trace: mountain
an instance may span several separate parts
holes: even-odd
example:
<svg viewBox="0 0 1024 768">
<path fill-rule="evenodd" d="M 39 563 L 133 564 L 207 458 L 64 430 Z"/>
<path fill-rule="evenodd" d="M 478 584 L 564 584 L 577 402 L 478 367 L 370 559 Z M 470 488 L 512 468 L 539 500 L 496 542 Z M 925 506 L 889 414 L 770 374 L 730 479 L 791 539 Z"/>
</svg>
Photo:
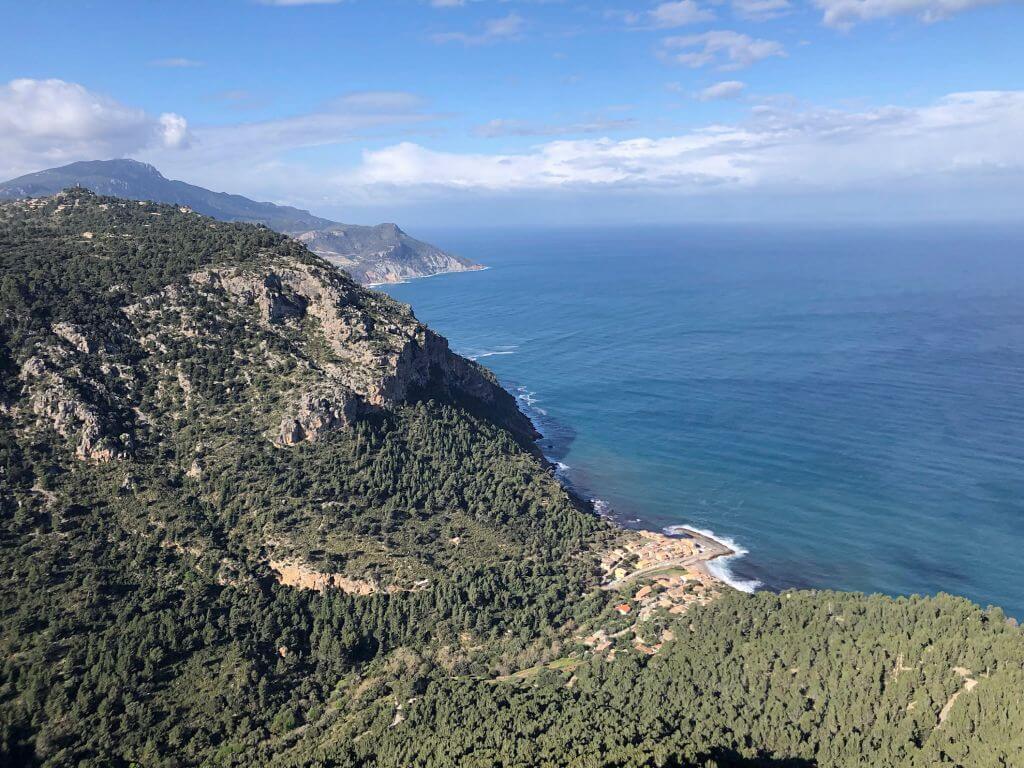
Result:
<svg viewBox="0 0 1024 768">
<path fill-rule="evenodd" d="M 464 258 L 451 255 L 431 245 L 412 238 L 394 224 L 381 224 L 374 227 L 337 225 L 291 234 L 311 250 L 330 262 L 346 270 L 358 281 L 364 284 L 391 283 L 422 276 L 480 269 L 480 266 Z"/>
<path fill-rule="evenodd" d="M 948 595 L 904 598 L 810 591 L 748 595 L 723 587 L 704 566 L 724 549 L 696 533 L 679 537 L 616 528 L 565 489 L 537 450 L 533 426 L 486 368 L 457 355 L 405 305 L 362 287 L 297 241 L 263 227 L 218 221 L 176 205 L 132 202 L 79 189 L 0 205 L 0 766 L 69 766 L 330 766 L 338 768 L 640 766 L 1008 766 L 1024 764 L 1024 635 L 1003 614 Z"/>
<path fill-rule="evenodd" d="M 261 223 L 278 232 L 299 238 L 313 250 L 347 271 L 360 283 L 384 283 L 441 273 L 480 269 L 479 265 L 411 237 L 394 224 L 367 226 L 341 224 L 296 208 L 251 200 L 242 196 L 212 191 L 180 181 L 166 179 L 154 166 L 128 159 L 101 161 L 83 161 L 22 176 L 0 184 L 0 201 L 48 196 L 70 187 L 81 186 L 98 194 L 185 206 L 223 221 Z"/>
</svg>

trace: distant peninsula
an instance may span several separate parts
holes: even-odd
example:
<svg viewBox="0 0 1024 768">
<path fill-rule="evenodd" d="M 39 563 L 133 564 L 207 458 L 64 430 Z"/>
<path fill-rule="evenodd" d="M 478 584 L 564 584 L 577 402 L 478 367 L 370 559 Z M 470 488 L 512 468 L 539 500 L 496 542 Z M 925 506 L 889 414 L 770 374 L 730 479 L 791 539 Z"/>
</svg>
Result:
<svg viewBox="0 0 1024 768">
<path fill-rule="evenodd" d="M 223 221 L 261 224 L 298 240 L 329 262 L 347 271 L 356 281 L 365 285 L 395 282 L 438 274 L 483 269 L 481 265 L 411 237 L 395 224 L 385 223 L 374 226 L 350 225 L 319 217 L 305 210 L 253 200 L 239 195 L 213 191 L 180 181 L 167 179 L 152 165 L 129 159 L 78 162 L 29 174 L 0 183 L 0 201 L 49 196 L 69 187 L 79 186 L 103 195 L 183 206 Z"/>
</svg>

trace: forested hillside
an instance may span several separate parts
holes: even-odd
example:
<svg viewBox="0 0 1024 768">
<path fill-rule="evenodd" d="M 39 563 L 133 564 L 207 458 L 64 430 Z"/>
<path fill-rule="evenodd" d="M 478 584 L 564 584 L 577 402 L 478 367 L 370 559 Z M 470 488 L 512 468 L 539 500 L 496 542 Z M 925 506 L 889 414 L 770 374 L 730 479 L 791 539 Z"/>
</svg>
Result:
<svg viewBox="0 0 1024 768">
<path fill-rule="evenodd" d="M 401 304 L 358 285 L 298 244 L 263 227 L 219 222 L 176 207 L 130 202 L 73 189 L 49 199 L 0 205 L 0 764 L 18 766 L 347 766 L 1024 765 L 1024 641 L 998 610 L 984 611 L 956 598 L 897 600 L 830 593 L 730 595 L 680 614 L 660 610 L 627 619 L 617 590 L 601 588 L 601 555 L 630 537 L 601 520 L 560 486 L 533 446 L 534 429 L 488 371 L 456 355 Z M 599 626 L 616 653 L 596 654 L 583 640 Z M 655 649 L 636 644 L 628 630 L 663 638 Z"/>
<path fill-rule="evenodd" d="M 307 754 L 327 757 L 328 764 L 387 766 L 654 766 L 1024 766 L 1024 652 L 1019 629 L 1008 624 L 1000 610 L 983 611 L 959 598 L 893 599 L 830 592 L 746 595 L 734 592 L 676 624 L 677 639 L 656 656 L 631 655 L 581 665 L 568 674 L 548 669 L 530 678 L 497 683 L 461 678 L 439 679 L 405 707 L 402 727 L 382 727 L 385 717 L 360 714 L 348 740 L 335 740 L 317 749 L 318 735 L 307 738 Z M 374 738 L 356 739 L 358 728 L 369 728 Z"/>
</svg>

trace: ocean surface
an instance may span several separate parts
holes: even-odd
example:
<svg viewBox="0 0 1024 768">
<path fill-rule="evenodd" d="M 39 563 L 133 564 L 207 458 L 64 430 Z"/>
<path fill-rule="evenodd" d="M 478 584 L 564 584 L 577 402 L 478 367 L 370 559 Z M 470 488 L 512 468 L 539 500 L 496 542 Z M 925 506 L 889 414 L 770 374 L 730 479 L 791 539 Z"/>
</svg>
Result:
<svg viewBox="0 0 1024 768">
<path fill-rule="evenodd" d="M 555 230 L 418 231 L 416 235 L 489 266 L 486 271 L 433 277 L 385 288 L 451 341 L 454 349 L 491 367 L 544 433 L 543 449 L 571 485 L 625 524 L 655 529 L 686 523 L 733 542 L 744 555 L 721 564 L 724 575 L 743 588 L 819 587 L 896 594 L 951 592 L 1024 618 L 1024 230 L 946 227 L 835 229 L 707 227 Z"/>
</svg>

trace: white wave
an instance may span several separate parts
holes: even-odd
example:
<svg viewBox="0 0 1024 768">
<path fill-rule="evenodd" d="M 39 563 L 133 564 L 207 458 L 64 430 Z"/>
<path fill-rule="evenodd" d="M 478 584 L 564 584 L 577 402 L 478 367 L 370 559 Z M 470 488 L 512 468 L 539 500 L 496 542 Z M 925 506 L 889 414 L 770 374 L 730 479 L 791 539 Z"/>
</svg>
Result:
<svg viewBox="0 0 1024 768">
<path fill-rule="evenodd" d="M 517 387 L 517 398 L 528 406 L 534 406 L 538 401 L 536 394 L 537 393 L 529 391 L 526 387 Z"/>
<path fill-rule="evenodd" d="M 723 582 L 742 592 L 752 593 L 764 584 L 758 580 L 754 579 L 746 580 L 737 578 L 731 571 L 731 562 L 749 554 L 748 550 L 731 538 L 717 534 L 708 529 L 703 529 L 690 525 L 673 525 L 662 529 L 667 535 L 678 535 L 687 531 L 692 531 L 722 544 L 730 549 L 734 554 L 713 559 L 707 563 L 708 571 L 717 578 Z"/>
<path fill-rule="evenodd" d="M 557 460 L 547 456 L 544 457 L 552 464 L 555 477 L 564 485 L 571 488 L 571 484 L 567 474 L 571 467 L 563 462 Z"/>
<path fill-rule="evenodd" d="M 607 501 L 597 498 L 593 498 L 589 501 L 593 504 L 595 512 L 602 517 L 610 517 L 612 513 L 611 505 Z"/>
<path fill-rule="evenodd" d="M 495 356 L 511 355 L 516 354 L 519 345 L 502 345 L 492 349 L 486 349 L 469 352 L 465 356 L 474 361 L 480 359 Z"/>
</svg>

